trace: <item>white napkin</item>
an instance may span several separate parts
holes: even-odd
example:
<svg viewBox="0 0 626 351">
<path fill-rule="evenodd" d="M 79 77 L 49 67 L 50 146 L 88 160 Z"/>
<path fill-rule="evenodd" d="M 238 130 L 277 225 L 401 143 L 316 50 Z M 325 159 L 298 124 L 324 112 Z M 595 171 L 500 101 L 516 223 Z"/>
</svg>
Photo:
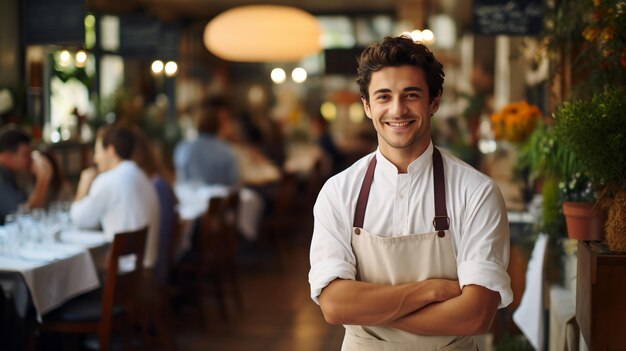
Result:
<svg viewBox="0 0 626 351">
<path fill-rule="evenodd" d="M 543 293 L 543 269 L 548 238 L 547 234 L 540 234 L 535 243 L 529 262 L 526 273 L 526 286 L 519 306 L 513 315 L 513 320 L 524 334 L 535 350 L 544 350 L 544 338 Z"/>
</svg>

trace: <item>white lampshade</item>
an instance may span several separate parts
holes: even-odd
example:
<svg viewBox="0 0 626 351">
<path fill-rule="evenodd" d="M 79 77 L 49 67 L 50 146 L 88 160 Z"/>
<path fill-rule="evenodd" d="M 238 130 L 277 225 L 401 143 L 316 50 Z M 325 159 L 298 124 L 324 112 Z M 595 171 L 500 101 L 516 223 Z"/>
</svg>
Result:
<svg viewBox="0 0 626 351">
<path fill-rule="evenodd" d="M 208 50 L 217 56 L 230 61 L 247 62 L 275 62 L 296 61 L 320 51 L 320 41 L 321 29 L 315 17 L 300 9 L 285 6 L 265 5 L 240 6 L 223 12 L 208 23 L 204 32 L 204 43 Z"/>
</svg>

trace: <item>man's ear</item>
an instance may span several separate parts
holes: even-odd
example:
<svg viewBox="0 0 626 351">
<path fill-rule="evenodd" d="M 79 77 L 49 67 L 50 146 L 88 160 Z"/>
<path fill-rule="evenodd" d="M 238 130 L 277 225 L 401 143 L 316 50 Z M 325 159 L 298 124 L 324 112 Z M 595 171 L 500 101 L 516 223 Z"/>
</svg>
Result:
<svg viewBox="0 0 626 351">
<path fill-rule="evenodd" d="M 371 110 L 369 102 L 363 97 L 361 97 L 361 99 L 364 109 L 366 116 L 371 119 Z"/>
<path fill-rule="evenodd" d="M 434 98 L 430 105 L 431 115 L 435 113 L 438 109 L 440 105 L 440 103 L 441 95 L 438 96 Z"/>
</svg>

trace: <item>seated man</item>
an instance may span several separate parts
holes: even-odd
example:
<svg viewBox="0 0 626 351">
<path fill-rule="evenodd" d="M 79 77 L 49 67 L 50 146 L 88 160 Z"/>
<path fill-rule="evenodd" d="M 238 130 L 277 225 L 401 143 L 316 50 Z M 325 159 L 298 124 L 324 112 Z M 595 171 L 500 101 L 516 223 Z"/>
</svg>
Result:
<svg viewBox="0 0 626 351">
<path fill-rule="evenodd" d="M 75 201 L 72 205 L 70 213 L 73 223 L 80 227 L 87 228 L 93 228 L 101 225 L 106 235 L 112 240 L 114 234 L 138 229 L 149 226 L 144 263 L 145 267 L 152 267 L 155 263 L 158 247 L 159 217 L 159 207 L 156 192 L 150 181 L 143 171 L 131 159 L 135 143 L 135 136 L 129 128 L 114 126 L 108 126 L 99 131 L 96 139 L 94 157 L 97 168 L 87 168 L 82 172 L 77 189 Z"/>
<path fill-rule="evenodd" d="M 32 150 L 30 144 L 30 137 L 23 131 L 17 127 L 9 124 L 0 130 L 0 224 L 4 224 L 5 216 L 10 213 L 17 211 L 20 206 L 24 205 L 28 208 L 34 208 L 43 206 L 46 200 L 52 172 L 51 166 L 47 160 L 39 154 L 35 153 L 31 156 Z M 32 190 L 29 195 L 22 189 L 18 186 L 18 176 L 28 175 L 30 171 L 35 177 L 35 182 Z"/>
<path fill-rule="evenodd" d="M 205 110 L 198 126 L 198 135 L 196 139 L 189 141 L 183 141 L 178 144 L 174 152 L 174 159 L 177 181 L 196 181 L 206 184 L 212 184 L 230 186 L 236 185 L 239 180 L 237 162 L 234 153 L 226 143 L 218 138 L 217 135 L 223 121 L 231 118 L 226 101 L 216 98 L 204 103 Z"/>
</svg>

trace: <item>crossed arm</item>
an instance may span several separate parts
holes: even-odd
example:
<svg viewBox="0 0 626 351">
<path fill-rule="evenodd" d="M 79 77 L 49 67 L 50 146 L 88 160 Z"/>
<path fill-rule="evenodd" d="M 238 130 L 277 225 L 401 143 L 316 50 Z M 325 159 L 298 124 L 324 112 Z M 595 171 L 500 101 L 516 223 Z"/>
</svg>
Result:
<svg viewBox="0 0 626 351">
<path fill-rule="evenodd" d="M 379 326 L 385 326 L 421 335 L 478 335 L 487 331 L 494 317 L 501 297 L 498 293 L 477 285 L 467 285 L 461 291 L 457 281 L 441 279 L 431 279 L 413 283 L 393 286 L 349 280 L 334 279 L 322 292 L 319 298 L 321 309 L 327 321 L 332 324 L 343 324 Z"/>
</svg>

